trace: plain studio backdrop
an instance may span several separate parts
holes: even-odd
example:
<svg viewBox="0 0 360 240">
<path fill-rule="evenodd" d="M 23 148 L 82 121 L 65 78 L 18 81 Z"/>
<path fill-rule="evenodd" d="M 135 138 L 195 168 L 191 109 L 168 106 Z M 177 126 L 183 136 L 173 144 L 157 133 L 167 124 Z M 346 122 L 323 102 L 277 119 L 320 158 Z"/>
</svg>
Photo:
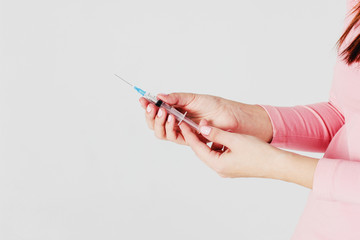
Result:
<svg viewBox="0 0 360 240">
<path fill-rule="evenodd" d="M 180 91 L 212 94 L 242 102 L 288 106 L 327 101 L 336 57 L 335 43 L 342 33 L 346 7 L 345 1 L 333 0 L 217 1 L 193 0 L 177 1 L 155 0 L 80 1 L 76 0 L 48 1 L 0 0 L 0 239 L 12 240 L 23 239 L 45 240 L 56 239 L 290 239 L 305 205 L 310 190 L 290 183 L 265 179 L 224 179 L 204 165 L 189 148 L 156 139 L 145 123 L 144 112 L 138 101 L 139 95 L 112 74 L 116 73 L 153 93 Z M 322 155 L 306 153 L 312 156 Z"/>
</svg>

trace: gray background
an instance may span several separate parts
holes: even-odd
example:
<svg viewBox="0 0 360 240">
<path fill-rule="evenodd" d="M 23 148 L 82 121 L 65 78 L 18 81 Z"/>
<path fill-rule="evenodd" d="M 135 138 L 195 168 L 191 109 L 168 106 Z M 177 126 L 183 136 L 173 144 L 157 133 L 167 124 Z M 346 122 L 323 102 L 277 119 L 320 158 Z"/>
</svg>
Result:
<svg viewBox="0 0 360 240">
<path fill-rule="evenodd" d="M 181 91 L 213 94 L 243 102 L 287 106 L 327 101 L 336 56 L 335 43 L 343 30 L 346 2 L 337 0 L 213 1 L 205 0 L 161 1 L 132 0 L 124 1 L 85 1 L 73 0 L 51 1 L 0 0 L 0 239 L 241 239 L 289 239 L 304 208 L 309 190 L 293 184 L 267 179 L 222 179 L 204 165 L 188 148 L 156 139 L 146 126 L 137 94 L 113 76 L 115 72 L 153 93 Z"/>
</svg>

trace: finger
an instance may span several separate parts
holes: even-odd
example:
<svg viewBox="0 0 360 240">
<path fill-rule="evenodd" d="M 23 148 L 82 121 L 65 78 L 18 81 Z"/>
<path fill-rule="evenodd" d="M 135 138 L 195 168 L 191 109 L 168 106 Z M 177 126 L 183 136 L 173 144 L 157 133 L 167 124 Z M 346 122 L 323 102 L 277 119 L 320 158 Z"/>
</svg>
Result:
<svg viewBox="0 0 360 240">
<path fill-rule="evenodd" d="M 166 135 L 167 139 L 171 141 L 176 143 L 185 145 L 186 143 L 183 137 L 178 131 L 178 127 L 176 123 L 176 120 L 174 116 L 170 114 L 168 117 L 165 127 L 166 131 Z"/>
<path fill-rule="evenodd" d="M 155 136 L 160 139 L 165 139 L 166 137 L 165 127 L 165 123 L 167 115 L 166 109 L 160 108 L 157 113 L 157 116 L 155 117 L 154 130 Z"/>
<path fill-rule="evenodd" d="M 199 127 L 203 126 L 208 125 L 208 121 L 204 119 L 202 119 L 199 124 Z M 198 136 L 201 141 L 205 143 L 211 142 L 208 140 L 208 139 L 201 135 Z"/>
<path fill-rule="evenodd" d="M 157 97 L 163 101 L 171 105 L 184 106 L 185 106 L 191 103 L 196 97 L 196 95 L 192 93 L 173 93 L 169 94 L 158 94 L 158 96 Z"/>
<path fill-rule="evenodd" d="M 143 109 L 147 109 L 146 108 L 149 103 L 145 98 L 141 97 L 139 100 L 140 103 Z"/>
<path fill-rule="evenodd" d="M 223 145 L 218 143 L 213 142 L 211 145 L 211 150 L 216 151 L 222 151 L 223 149 Z M 202 119 L 199 124 L 199 127 L 206 126 L 208 125 L 208 121 L 204 119 Z"/>
<path fill-rule="evenodd" d="M 157 109 L 158 109 L 154 104 L 150 103 L 147 106 L 145 114 L 147 124 L 149 128 L 153 130 L 154 129 L 155 117 L 157 113 Z"/>
<path fill-rule="evenodd" d="M 199 123 L 199 127 L 204 126 L 205 126 L 209 125 L 208 121 L 205 119 L 201 119 L 201 121 Z"/>
<path fill-rule="evenodd" d="M 217 143 L 213 142 L 211 145 L 211 150 L 216 151 L 222 151 L 224 147 L 222 144 Z M 208 125 L 208 121 L 204 119 L 202 119 L 199 124 L 199 128 L 200 127 Z"/>
<path fill-rule="evenodd" d="M 213 142 L 224 145 L 228 147 L 231 147 L 236 139 L 235 140 L 234 134 L 214 127 L 206 126 L 200 126 L 200 133 L 206 138 L 212 142 Z"/>
<path fill-rule="evenodd" d="M 213 164 L 214 160 L 215 160 L 219 158 L 220 154 L 219 152 L 213 151 L 209 148 L 206 144 L 199 140 L 199 138 L 192 132 L 190 128 L 186 123 L 182 123 L 180 126 L 183 135 L 187 143 L 201 160 L 211 167 L 215 164 Z"/>
<path fill-rule="evenodd" d="M 166 129 L 166 135 L 168 140 L 175 142 L 177 138 L 177 133 L 175 129 L 175 119 L 173 115 L 169 114 L 168 117 L 167 122 L 165 127 Z"/>
</svg>

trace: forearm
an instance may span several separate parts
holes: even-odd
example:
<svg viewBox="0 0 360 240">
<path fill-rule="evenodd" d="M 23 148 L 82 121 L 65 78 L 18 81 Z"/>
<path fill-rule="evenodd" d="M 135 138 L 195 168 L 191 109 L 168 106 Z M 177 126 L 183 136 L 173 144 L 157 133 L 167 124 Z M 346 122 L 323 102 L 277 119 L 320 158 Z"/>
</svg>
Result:
<svg viewBox="0 0 360 240">
<path fill-rule="evenodd" d="M 271 143 L 274 146 L 283 148 L 303 151 L 320 152 L 324 152 L 327 148 L 332 138 L 343 125 L 344 123 L 344 116 L 329 102 L 321 102 L 313 104 L 292 106 L 293 107 L 279 107 L 268 105 L 261 105 L 261 106 L 268 116 L 273 129 Z"/>
<path fill-rule="evenodd" d="M 276 157 L 270 160 L 271 166 L 269 169 L 268 177 L 273 179 L 277 179 L 298 184 L 308 188 L 312 189 L 313 185 L 314 175 L 316 167 L 318 163 L 319 159 L 309 157 L 290 152 L 284 150 L 276 149 L 277 152 Z"/>
</svg>

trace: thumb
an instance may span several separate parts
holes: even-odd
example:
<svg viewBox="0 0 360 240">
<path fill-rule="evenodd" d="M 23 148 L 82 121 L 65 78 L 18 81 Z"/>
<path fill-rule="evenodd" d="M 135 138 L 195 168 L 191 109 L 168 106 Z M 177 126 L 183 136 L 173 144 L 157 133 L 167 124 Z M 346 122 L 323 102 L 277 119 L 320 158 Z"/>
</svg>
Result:
<svg viewBox="0 0 360 240">
<path fill-rule="evenodd" d="M 173 93 L 169 94 L 158 94 L 158 96 L 157 97 L 163 101 L 171 105 L 184 106 L 188 105 L 189 104 L 194 100 L 196 95 L 192 93 Z"/>
<path fill-rule="evenodd" d="M 207 139 L 212 142 L 218 143 L 228 147 L 230 148 L 233 143 L 235 139 L 234 134 L 230 132 L 224 131 L 218 128 L 207 126 L 201 126 L 200 124 L 199 128 L 201 134 Z"/>
</svg>

